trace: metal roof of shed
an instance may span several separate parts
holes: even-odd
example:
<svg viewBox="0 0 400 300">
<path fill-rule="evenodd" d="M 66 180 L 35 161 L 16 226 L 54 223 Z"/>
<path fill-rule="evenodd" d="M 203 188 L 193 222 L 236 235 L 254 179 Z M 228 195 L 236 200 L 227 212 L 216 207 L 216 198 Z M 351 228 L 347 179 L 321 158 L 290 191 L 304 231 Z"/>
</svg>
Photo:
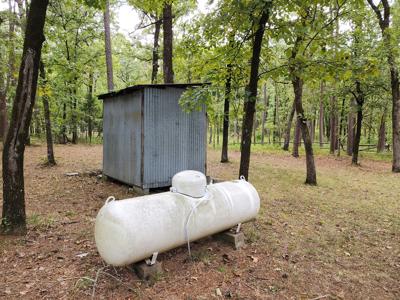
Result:
<svg viewBox="0 0 400 300">
<path fill-rule="evenodd" d="M 156 88 L 163 89 L 167 87 L 181 88 L 185 88 L 195 86 L 199 86 L 208 85 L 211 83 L 169 83 L 165 84 L 148 84 L 136 85 L 125 88 L 120 90 L 107 93 L 99 95 L 98 97 L 99 99 L 103 99 L 121 95 L 127 94 L 134 91 L 139 90 L 146 88 Z"/>
</svg>

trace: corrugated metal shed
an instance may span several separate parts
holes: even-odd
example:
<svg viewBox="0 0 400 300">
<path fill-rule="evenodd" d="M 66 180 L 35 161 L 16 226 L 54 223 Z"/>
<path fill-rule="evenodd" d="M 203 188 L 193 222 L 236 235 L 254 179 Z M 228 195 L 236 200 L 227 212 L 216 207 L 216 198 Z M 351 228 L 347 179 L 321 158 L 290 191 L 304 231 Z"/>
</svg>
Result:
<svg viewBox="0 0 400 300">
<path fill-rule="evenodd" d="M 119 91 L 98 96 L 104 100 L 103 131 L 104 136 L 103 149 L 103 174 L 125 183 L 145 189 L 169 186 L 173 175 L 180 171 L 188 169 L 201 171 L 206 174 L 206 116 L 205 109 L 188 113 L 184 112 L 179 105 L 179 100 L 183 92 L 190 86 L 197 86 L 201 84 L 164 84 L 160 85 L 138 85 Z"/>
</svg>

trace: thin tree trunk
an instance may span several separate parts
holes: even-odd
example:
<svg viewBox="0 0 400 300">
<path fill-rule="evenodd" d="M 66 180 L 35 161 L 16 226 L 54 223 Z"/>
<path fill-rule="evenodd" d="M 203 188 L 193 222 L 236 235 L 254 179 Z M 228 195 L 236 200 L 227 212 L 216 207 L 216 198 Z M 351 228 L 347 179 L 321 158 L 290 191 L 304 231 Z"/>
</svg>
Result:
<svg viewBox="0 0 400 300">
<path fill-rule="evenodd" d="M 336 96 L 332 96 L 331 99 L 331 104 L 330 123 L 330 154 L 334 154 L 336 149 L 337 149 L 337 121 L 336 102 Z"/>
<path fill-rule="evenodd" d="M 260 55 L 262 46 L 262 42 L 266 23 L 269 17 L 269 8 L 267 3 L 258 22 L 253 42 L 251 64 L 249 84 L 246 88 L 246 100 L 244 104 L 244 113 L 242 129 L 241 154 L 239 174 L 239 177 L 243 176 L 247 181 L 249 173 L 251 142 L 251 138 L 254 114 L 257 95 L 257 88 L 259 73 L 258 75 L 260 60 Z"/>
<path fill-rule="evenodd" d="M 258 124 L 257 120 L 257 116 L 255 114 L 253 125 L 253 145 L 256 145 L 257 141 L 256 140 L 257 128 Z"/>
<path fill-rule="evenodd" d="M 72 125 L 72 144 L 77 144 L 78 142 L 78 126 L 77 121 L 78 123 L 77 116 L 77 90 L 76 86 L 77 78 L 76 76 L 74 82 L 74 87 L 72 91 L 73 98 L 72 109 L 72 119 L 71 117 Z"/>
<path fill-rule="evenodd" d="M 324 105 L 323 100 L 324 96 L 325 82 L 323 81 L 321 81 L 320 86 L 320 99 L 319 118 L 319 138 L 320 148 L 323 148 L 324 138 Z"/>
<path fill-rule="evenodd" d="M 263 89 L 264 93 L 263 92 L 264 103 L 264 107 L 262 119 L 262 125 L 261 140 L 261 144 L 264 145 L 265 133 L 265 128 L 268 116 L 269 98 L 267 94 L 267 87 L 265 82 Z"/>
<path fill-rule="evenodd" d="M 163 67 L 164 83 L 174 83 L 173 60 L 173 38 L 172 15 L 172 4 L 164 1 L 163 12 Z"/>
<path fill-rule="evenodd" d="M 61 131 L 60 142 L 62 144 L 66 144 L 68 142 L 67 135 L 66 126 L 67 110 L 67 106 L 65 102 L 63 104 L 62 121 Z"/>
<path fill-rule="evenodd" d="M 280 131 L 279 110 L 279 104 L 278 87 L 276 81 L 274 85 L 275 87 L 275 101 L 274 120 L 274 145 L 277 138 L 279 145 L 280 143 L 281 136 Z"/>
<path fill-rule="evenodd" d="M 383 40 L 386 50 L 387 59 L 390 71 L 391 81 L 392 103 L 392 134 L 393 150 L 392 171 L 397 173 L 400 172 L 400 92 L 399 71 L 395 60 L 394 47 L 392 44 L 391 31 L 389 30 L 390 22 L 390 6 L 388 0 L 381 0 L 383 8 L 383 14 L 380 10 L 374 3 L 373 0 L 367 0 L 371 7 L 374 11 L 378 19 L 380 27 L 382 32 Z"/>
<path fill-rule="evenodd" d="M 356 105 L 355 100 L 354 99 L 351 103 L 350 110 L 348 116 L 347 138 L 347 153 L 350 157 L 353 153 L 354 144 L 355 130 L 355 115 L 353 110 Z"/>
<path fill-rule="evenodd" d="M 109 0 L 105 1 L 104 21 L 105 43 L 106 68 L 107 76 L 107 83 L 108 91 L 110 92 L 114 90 L 113 73 L 112 52 L 111 38 L 110 21 Z"/>
<path fill-rule="evenodd" d="M 234 125 L 234 129 L 236 137 L 236 143 L 239 143 L 240 142 L 239 137 L 240 139 L 239 128 L 239 124 L 238 126 L 239 121 L 237 115 L 235 118 Z"/>
<path fill-rule="evenodd" d="M 306 164 L 307 172 L 305 184 L 315 185 L 317 184 L 316 173 L 312 144 L 307 124 L 307 121 L 305 117 L 303 108 L 302 103 L 303 81 L 299 77 L 295 76 L 292 81 L 295 97 L 295 102 L 298 121 L 299 121 L 305 149 L 306 155 Z M 291 72 L 292 74 L 295 72 Z"/>
<path fill-rule="evenodd" d="M 53 143 L 50 114 L 49 103 L 47 94 L 44 92 L 42 96 L 42 101 L 44 110 L 45 126 L 46 135 L 47 149 L 47 154 L 48 164 L 51 165 L 55 165 L 56 163 L 54 156 Z M 41 61 L 40 66 L 40 75 L 42 79 L 43 89 L 45 92 L 47 82 L 45 74 L 45 68 L 43 63 Z"/>
<path fill-rule="evenodd" d="M 295 103 L 293 102 L 291 110 L 289 113 L 288 117 L 287 124 L 284 137 L 284 142 L 283 149 L 284 151 L 288 151 L 289 149 L 290 139 L 291 129 L 293 121 L 295 110 Z M 296 128 L 297 130 L 297 125 Z"/>
<path fill-rule="evenodd" d="M 214 125 L 213 128 L 213 146 L 214 150 L 216 146 L 216 130 L 217 132 L 216 127 L 217 127 L 216 123 L 216 120 L 213 121 L 215 121 L 213 125 Z"/>
<path fill-rule="evenodd" d="M 338 151 L 337 155 L 340 156 L 342 143 L 342 137 L 343 127 L 343 123 L 345 116 L 344 117 L 345 111 L 344 113 L 345 102 L 345 98 L 343 98 L 342 101 L 341 111 L 339 123 L 339 131 L 337 143 L 338 143 Z"/>
<path fill-rule="evenodd" d="M 36 94 L 38 74 L 42 45 L 45 39 L 43 32 L 48 0 L 32 0 L 29 11 L 23 49 L 18 82 L 15 98 L 13 105 L 11 122 L 4 145 L 3 154 L 3 200 L 2 223 L 2 231 L 7 233 L 24 234 L 26 230 L 25 196 L 24 189 L 24 160 L 25 142 L 27 138 Z"/>
<path fill-rule="evenodd" d="M 217 141 L 217 145 L 221 144 L 220 143 L 220 119 L 219 115 L 217 115 L 216 122 L 216 129 Z"/>
<path fill-rule="evenodd" d="M 379 153 L 383 152 L 385 150 L 386 138 L 386 120 L 387 110 L 385 106 L 380 122 L 379 130 L 378 134 L 378 138 L 377 151 Z"/>
<path fill-rule="evenodd" d="M 314 144 L 315 136 L 316 125 L 316 121 L 314 118 L 310 123 L 310 129 L 311 139 Z M 315 117 L 315 114 L 314 115 Z"/>
<path fill-rule="evenodd" d="M 229 128 L 229 121 L 230 103 L 231 91 L 232 69 L 232 65 L 228 63 L 227 68 L 227 75 L 225 83 L 225 94 L 224 105 L 223 126 L 223 139 L 221 155 L 221 163 L 229 162 L 228 161 L 228 150 Z"/>
<path fill-rule="evenodd" d="M 93 118 L 93 96 L 94 92 L 93 79 L 93 74 L 92 70 L 89 74 L 88 96 L 88 116 L 88 133 L 89 141 L 90 145 L 92 141 L 92 136 L 93 126 L 92 122 Z"/>
<path fill-rule="evenodd" d="M 6 134 L 8 126 L 7 109 L 7 90 L 5 85 L 4 84 L 4 79 L 3 72 L 0 71 L 0 138 L 3 142 L 4 141 Z M 1 56 L 2 54 L 0 50 L 0 62 L 2 58 Z M 1 24 L 1 18 L 0 20 L 0 26 Z"/>
<path fill-rule="evenodd" d="M 359 148 L 361 136 L 361 131 L 363 116 L 363 111 L 364 97 L 361 88 L 361 84 L 357 80 L 356 85 L 356 90 L 357 98 L 355 99 L 357 103 L 357 119 L 355 136 L 354 143 L 352 158 L 352 164 L 356 165 L 358 164 L 358 160 Z"/>
<path fill-rule="evenodd" d="M 275 85 L 275 94 L 274 103 L 273 120 L 273 144 L 277 143 L 276 142 L 277 132 L 277 98 L 278 100 L 276 93 L 277 93 L 276 84 Z"/>
<path fill-rule="evenodd" d="M 213 144 L 212 143 L 213 130 L 210 119 L 208 117 L 209 131 L 209 144 Z"/>
<path fill-rule="evenodd" d="M 157 78 L 159 66 L 158 59 L 159 61 L 159 37 L 162 20 L 160 19 L 155 22 L 155 28 L 153 45 L 152 66 L 152 71 L 151 80 L 152 84 L 158 83 L 157 82 Z"/>
<path fill-rule="evenodd" d="M 300 157 L 299 156 L 299 150 L 300 142 L 301 130 L 300 119 L 298 118 L 296 118 L 296 122 L 294 134 L 294 139 L 293 143 L 292 156 L 296 158 Z"/>
</svg>

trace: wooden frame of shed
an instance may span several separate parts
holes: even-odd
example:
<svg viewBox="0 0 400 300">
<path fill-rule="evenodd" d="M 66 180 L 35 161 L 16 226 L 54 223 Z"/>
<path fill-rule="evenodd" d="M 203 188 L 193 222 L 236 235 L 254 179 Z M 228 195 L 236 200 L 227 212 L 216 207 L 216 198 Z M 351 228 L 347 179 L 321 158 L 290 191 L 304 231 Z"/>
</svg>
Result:
<svg viewBox="0 0 400 300">
<path fill-rule="evenodd" d="M 188 113 L 183 111 L 179 104 L 179 100 L 183 92 L 188 88 L 203 85 L 201 84 L 153 84 L 151 85 L 136 85 L 116 92 L 100 95 L 99 98 L 103 100 L 103 174 L 107 176 L 130 185 L 138 187 L 146 191 L 152 188 L 166 187 L 171 185 L 172 176 L 183 170 L 195 170 L 206 173 L 206 138 L 207 132 L 205 107 L 200 111 L 195 111 Z"/>
</svg>

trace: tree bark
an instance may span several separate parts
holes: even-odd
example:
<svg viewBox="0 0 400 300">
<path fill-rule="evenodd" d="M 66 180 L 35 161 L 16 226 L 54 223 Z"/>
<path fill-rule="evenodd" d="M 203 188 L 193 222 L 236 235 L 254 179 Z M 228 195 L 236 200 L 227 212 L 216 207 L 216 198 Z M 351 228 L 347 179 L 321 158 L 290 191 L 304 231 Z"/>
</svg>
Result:
<svg viewBox="0 0 400 300">
<path fill-rule="evenodd" d="M 336 149 L 337 149 L 337 121 L 336 102 L 336 96 L 332 96 L 331 99 L 331 104 L 330 123 L 330 154 L 334 154 Z"/>
<path fill-rule="evenodd" d="M 111 38 L 110 21 L 109 0 L 105 1 L 104 21 L 105 43 L 106 68 L 107 76 L 107 83 L 108 91 L 110 92 L 114 90 L 113 73 L 112 52 Z"/>
<path fill-rule="evenodd" d="M 153 43 L 152 60 L 152 66 L 151 83 L 153 84 L 157 83 L 157 78 L 159 66 L 158 60 L 159 62 L 159 36 L 162 22 L 161 18 L 160 20 L 156 20 L 155 25 L 154 39 Z"/>
<path fill-rule="evenodd" d="M 229 162 L 228 161 L 228 150 L 229 128 L 229 119 L 230 105 L 231 91 L 232 69 L 232 65 L 228 63 L 227 68 L 227 75 L 225 83 L 225 94 L 224 105 L 223 126 L 223 139 L 222 146 L 221 159 L 221 163 Z"/>
<path fill-rule="evenodd" d="M 383 8 L 383 15 L 379 8 L 374 4 L 373 0 L 367 0 L 371 7 L 374 11 L 378 19 L 381 30 L 386 51 L 387 59 L 390 71 L 392 99 L 392 132 L 393 152 L 392 171 L 397 173 L 400 172 L 400 92 L 399 71 L 395 59 L 394 48 L 391 41 L 391 33 L 389 29 L 390 23 L 390 6 L 388 0 L 381 0 Z"/>
<path fill-rule="evenodd" d="M 40 66 L 40 75 L 42 79 L 43 91 L 42 101 L 44 110 L 45 126 L 46 135 L 47 149 L 47 153 L 48 165 L 53 166 L 51 165 L 56 165 L 56 162 L 54 157 L 53 142 L 50 113 L 48 97 L 46 93 L 46 88 L 47 82 L 45 74 L 45 67 L 43 63 L 41 61 Z"/>
<path fill-rule="evenodd" d="M 345 116 L 344 108 L 345 106 L 345 98 L 343 98 L 342 101 L 341 111 L 340 115 L 339 124 L 339 132 L 337 140 L 337 151 L 338 149 L 337 155 L 340 156 L 342 143 L 342 137 L 343 127 L 343 123 Z"/>
<path fill-rule="evenodd" d="M 355 134 L 353 150 L 352 159 L 352 164 L 357 165 L 358 165 L 358 160 L 359 148 L 361 136 L 361 131 L 363 116 L 363 112 L 364 96 L 362 91 L 360 82 L 356 80 L 356 89 L 355 98 L 357 105 L 357 117 L 356 130 Z"/>
<path fill-rule="evenodd" d="M 265 133 L 265 128 L 268 116 L 269 98 L 267 94 L 267 87 L 265 82 L 263 90 L 264 106 L 264 107 L 262 119 L 262 125 L 261 140 L 261 144 L 264 145 Z"/>
<path fill-rule="evenodd" d="M 311 185 L 317 185 L 316 172 L 312 144 L 306 118 L 305 119 L 302 103 L 303 81 L 299 77 L 295 76 L 292 80 L 293 87 L 294 89 L 296 110 L 297 114 L 298 121 L 300 124 L 301 131 L 304 143 L 305 150 L 306 154 L 306 166 L 307 172 L 306 179 L 305 183 Z"/>
<path fill-rule="evenodd" d="M 301 135 L 301 126 L 299 118 L 296 118 L 296 123 L 295 127 L 293 144 L 292 155 L 293 157 L 298 158 L 299 156 L 300 137 Z"/>
<path fill-rule="evenodd" d="M 287 122 L 287 126 L 285 131 L 284 140 L 283 150 L 286 151 L 290 150 L 289 149 L 290 139 L 291 129 L 293 121 L 295 110 L 295 103 L 293 102 L 291 110 L 289 113 Z M 297 130 L 297 125 L 296 128 Z"/>
<path fill-rule="evenodd" d="M 172 4 L 164 1 L 163 12 L 163 67 L 164 83 L 174 83 L 173 60 L 173 38 L 172 15 Z"/>
<path fill-rule="evenodd" d="M 25 144 L 32 115 L 32 111 L 35 100 L 37 85 L 39 65 L 41 54 L 42 45 L 45 39 L 43 31 L 44 27 L 48 0 L 32 0 L 29 11 L 28 16 L 21 63 L 19 73 L 19 77 L 12 112 L 12 116 L 8 133 L 4 144 L 3 155 L 3 194 L 2 231 L 7 233 L 24 234 L 26 230 L 25 195 L 24 192 L 24 158 Z"/>
<path fill-rule="evenodd" d="M 89 77 L 88 93 L 87 100 L 88 117 L 87 119 L 88 127 L 88 131 L 89 143 L 93 142 L 92 141 L 93 121 L 93 109 L 94 101 L 93 96 L 94 92 L 93 79 L 93 72 L 91 71 L 90 70 Z"/>
<path fill-rule="evenodd" d="M 350 110 L 348 116 L 347 138 L 347 153 L 350 157 L 353 153 L 354 144 L 355 130 L 355 121 L 354 108 L 356 105 L 355 101 L 353 99 L 351 106 L 350 105 Z"/>
<path fill-rule="evenodd" d="M 6 87 L 4 83 L 5 82 L 3 72 L 0 71 L 0 138 L 3 142 L 4 141 L 6 134 L 8 126 L 7 107 L 7 91 Z M 1 60 L 1 53 L 2 55 L 1 50 L 0 53 L 0 62 Z M 0 21 L 0 26 L 1 24 L 1 19 Z"/>
<path fill-rule="evenodd" d="M 385 105 L 384 111 L 381 118 L 380 123 L 378 134 L 378 138 L 377 151 L 379 153 L 383 152 L 385 150 L 386 140 L 386 120 L 387 110 Z"/>
<path fill-rule="evenodd" d="M 324 108 L 323 97 L 324 99 L 325 82 L 323 81 L 321 81 L 320 86 L 320 99 L 319 118 L 319 138 L 320 148 L 323 148 L 324 138 Z"/>
<path fill-rule="evenodd" d="M 220 117 L 221 116 L 217 115 L 216 120 L 216 129 L 217 145 L 221 144 L 220 143 Z"/>
<path fill-rule="evenodd" d="M 209 129 L 209 144 L 212 144 L 213 130 L 211 122 L 210 117 L 207 118 Z"/>
<path fill-rule="evenodd" d="M 279 144 L 280 142 L 280 131 L 279 112 L 279 100 L 277 83 L 275 81 L 275 99 L 274 118 L 274 128 L 273 141 L 274 145 L 277 139 Z"/>
<path fill-rule="evenodd" d="M 241 154 L 239 174 L 239 177 L 243 176 L 246 180 L 248 179 L 250 160 L 251 142 L 251 138 L 257 93 L 258 75 L 260 60 L 260 55 L 262 46 L 262 42 L 266 23 L 269 17 L 269 3 L 264 8 L 261 16 L 258 22 L 253 42 L 250 75 L 249 83 L 246 88 L 246 100 L 244 104 L 244 113 L 242 129 Z"/>
</svg>

